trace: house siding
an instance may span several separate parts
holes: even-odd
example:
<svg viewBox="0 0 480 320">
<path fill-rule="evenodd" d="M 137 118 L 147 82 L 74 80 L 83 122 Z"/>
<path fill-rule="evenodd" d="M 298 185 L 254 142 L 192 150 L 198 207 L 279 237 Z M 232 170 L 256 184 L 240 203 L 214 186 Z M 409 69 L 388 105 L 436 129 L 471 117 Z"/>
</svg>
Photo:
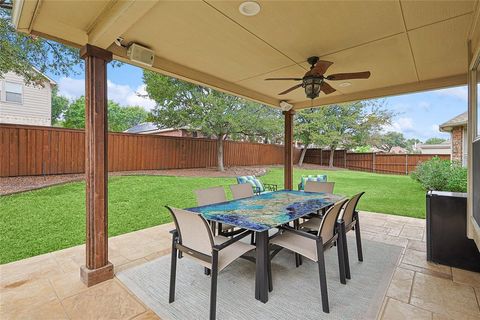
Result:
<svg viewBox="0 0 480 320">
<path fill-rule="evenodd" d="M 45 80 L 44 87 L 27 86 L 23 83 L 23 78 L 13 73 L 9 72 L 4 75 L 4 78 L 0 78 L 0 123 L 24 124 L 31 125 L 51 126 L 51 92 L 52 88 L 50 82 L 46 81 Z M 7 102 L 6 100 L 5 83 L 10 82 L 22 84 L 22 103 L 17 103 Z"/>
</svg>

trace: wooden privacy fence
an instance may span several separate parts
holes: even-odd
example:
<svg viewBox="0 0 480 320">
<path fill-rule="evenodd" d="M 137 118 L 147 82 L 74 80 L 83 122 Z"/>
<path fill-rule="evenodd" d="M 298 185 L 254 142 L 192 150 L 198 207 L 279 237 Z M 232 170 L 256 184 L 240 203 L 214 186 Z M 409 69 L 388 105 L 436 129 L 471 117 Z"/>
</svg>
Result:
<svg viewBox="0 0 480 320">
<path fill-rule="evenodd" d="M 437 156 L 445 160 L 450 160 L 450 155 L 437 155 L 415 154 L 393 154 L 371 153 L 350 153 L 343 150 L 338 150 L 334 152 L 334 166 L 353 170 L 370 172 L 396 174 L 408 174 L 415 170 L 416 166 L 420 163 L 429 160 L 434 157 Z M 314 149 L 308 149 L 305 156 L 304 162 L 328 166 L 329 162 L 330 150 Z"/>
<path fill-rule="evenodd" d="M 1 124 L 0 129 L 0 177 L 16 176 L 84 173 L 85 143 L 84 130 L 29 126 L 9 125 Z M 159 136 L 151 135 L 116 133 L 108 133 L 108 171 L 121 171 L 215 167 L 217 163 L 216 150 L 216 141 L 209 139 Z M 282 164 L 284 159 L 284 149 L 282 145 L 278 145 L 224 141 L 224 166 L 238 166 Z M 295 149 L 294 162 L 298 162 L 300 151 Z"/>
</svg>

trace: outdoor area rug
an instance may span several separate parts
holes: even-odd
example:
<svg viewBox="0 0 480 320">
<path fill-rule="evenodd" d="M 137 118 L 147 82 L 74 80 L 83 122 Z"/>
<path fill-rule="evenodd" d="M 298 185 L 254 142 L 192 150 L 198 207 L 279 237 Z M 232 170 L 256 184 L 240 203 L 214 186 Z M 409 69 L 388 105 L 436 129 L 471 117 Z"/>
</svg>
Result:
<svg viewBox="0 0 480 320">
<path fill-rule="evenodd" d="M 273 290 L 269 295 L 269 301 L 265 304 L 254 299 L 254 286 L 255 264 L 244 259 L 239 259 L 219 273 L 218 280 L 217 309 L 217 319 L 371 319 L 375 319 L 381 307 L 383 299 L 403 248 L 373 241 L 363 240 L 364 254 L 364 261 L 358 263 L 354 238 L 349 237 L 348 241 L 351 272 L 351 279 L 343 286 L 339 280 L 337 253 L 336 247 L 332 247 L 326 254 L 327 281 L 330 306 L 330 314 L 322 312 L 317 264 L 304 258 L 301 266 L 296 269 L 294 254 L 284 249 L 272 260 Z M 117 277 L 144 303 L 163 319 L 208 319 L 209 309 L 210 277 L 205 275 L 203 267 L 186 258 L 178 260 L 177 267 L 176 299 L 172 304 L 168 304 L 170 265 L 170 254 L 119 273 Z"/>
</svg>

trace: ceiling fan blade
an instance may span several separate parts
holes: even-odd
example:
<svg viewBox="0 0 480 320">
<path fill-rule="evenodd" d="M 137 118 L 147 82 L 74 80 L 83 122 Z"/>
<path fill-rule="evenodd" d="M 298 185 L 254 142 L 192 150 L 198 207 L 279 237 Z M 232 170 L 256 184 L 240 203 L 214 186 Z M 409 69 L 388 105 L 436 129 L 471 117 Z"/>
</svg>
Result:
<svg viewBox="0 0 480 320">
<path fill-rule="evenodd" d="M 321 60 L 319 60 L 315 65 L 313 69 L 309 72 L 313 75 L 318 76 L 324 75 L 324 74 L 327 70 L 333 63 L 333 62 Z"/>
<path fill-rule="evenodd" d="M 267 78 L 263 80 L 291 80 L 298 81 L 302 80 L 302 78 Z"/>
<path fill-rule="evenodd" d="M 329 84 L 324 81 L 320 86 L 321 91 L 325 93 L 327 95 L 332 93 L 336 91 L 336 89 L 335 89 L 329 85 Z"/>
<path fill-rule="evenodd" d="M 339 73 L 330 75 L 325 78 L 328 80 L 340 80 L 359 79 L 367 79 L 369 78 L 371 74 L 369 71 L 364 71 L 366 72 L 346 73 Z"/>
<path fill-rule="evenodd" d="M 283 95 L 288 93 L 298 88 L 302 87 L 302 83 L 299 84 L 294 86 L 280 93 L 279 94 L 279 95 Z"/>
</svg>

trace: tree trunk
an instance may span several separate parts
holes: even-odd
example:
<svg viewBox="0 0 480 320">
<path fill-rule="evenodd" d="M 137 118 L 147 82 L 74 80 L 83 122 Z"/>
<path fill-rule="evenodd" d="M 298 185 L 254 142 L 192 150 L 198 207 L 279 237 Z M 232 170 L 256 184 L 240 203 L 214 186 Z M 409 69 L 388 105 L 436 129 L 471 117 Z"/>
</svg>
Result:
<svg viewBox="0 0 480 320">
<path fill-rule="evenodd" d="M 223 145 L 223 141 L 224 135 L 219 135 L 221 136 L 217 137 L 217 170 L 223 172 L 224 170 L 223 153 L 224 155 Z"/>
<path fill-rule="evenodd" d="M 308 145 L 305 145 L 303 149 L 302 148 L 302 152 L 299 160 L 298 165 L 301 166 L 303 165 L 304 158 L 306 154 L 307 148 L 308 150 Z"/>
<path fill-rule="evenodd" d="M 329 166 L 329 167 L 333 167 L 334 160 L 334 156 L 335 148 L 333 147 L 331 147 L 330 150 Z"/>
</svg>

